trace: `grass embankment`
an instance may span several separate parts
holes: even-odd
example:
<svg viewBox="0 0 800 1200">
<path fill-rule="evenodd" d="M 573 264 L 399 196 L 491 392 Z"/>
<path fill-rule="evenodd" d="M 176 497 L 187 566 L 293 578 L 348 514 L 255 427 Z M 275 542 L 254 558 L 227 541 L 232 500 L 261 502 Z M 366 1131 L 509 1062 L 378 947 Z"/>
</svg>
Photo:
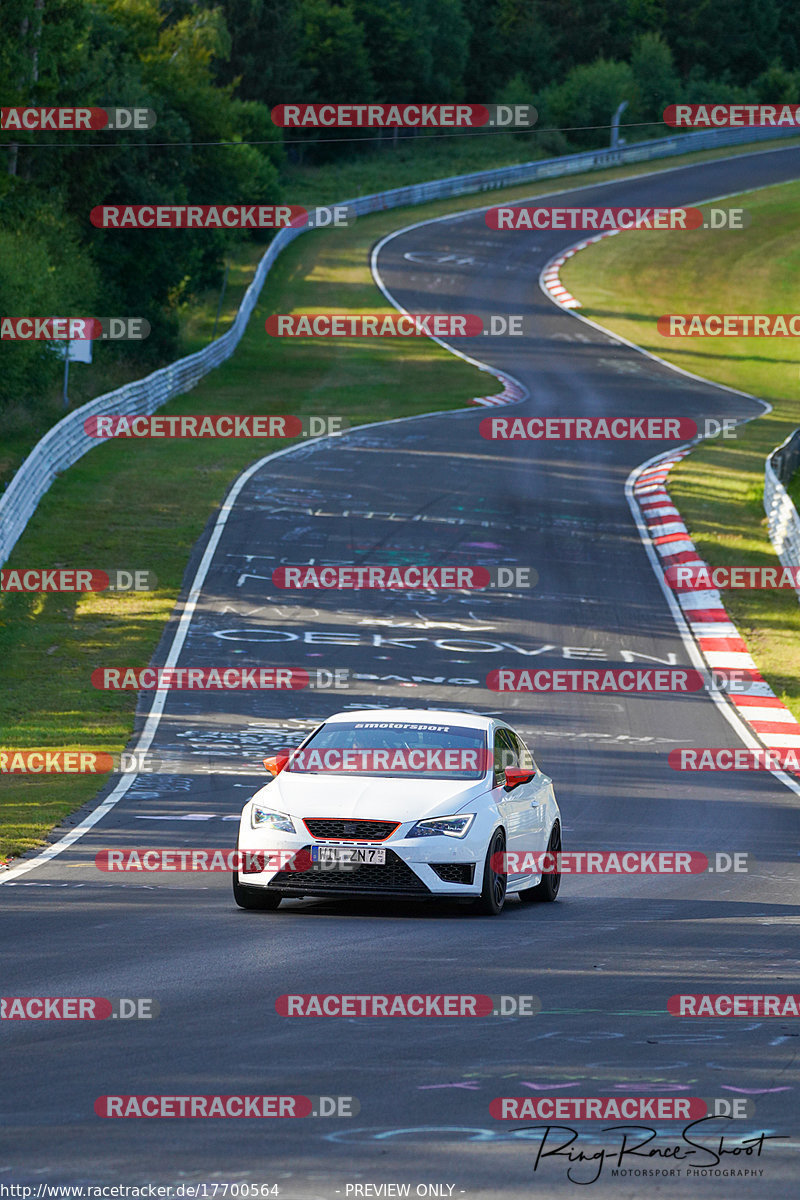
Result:
<svg viewBox="0 0 800 1200">
<path fill-rule="evenodd" d="M 154 592 L 135 595 L 0 595 L 0 646 L 7 684 L 0 698 L 0 724 L 3 749 L 57 748 L 120 751 L 131 737 L 136 695 L 95 691 L 88 682 L 94 666 L 139 666 L 148 663 L 177 597 L 190 550 L 233 479 L 248 464 L 282 442 L 213 441 L 109 443 L 95 449 L 60 478 L 45 496 L 7 566 L 120 566 L 155 570 L 159 586 Z M 165 405 L 162 413 L 341 413 L 354 425 L 436 409 L 458 408 L 486 389 L 487 377 L 431 342 L 269 340 L 262 323 L 271 312 L 328 311 L 385 311 L 385 304 L 368 271 L 369 249 L 382 235 L 411 221 L 642 172 L 640 164 L 360 218 L 352 228 L 304 235 L 281 255 L 266 282 L 261 301 L 234 356 L 187 395 Z M 0 801 L 0 858 L 36 847 L 59 820 L 96 794 L 98 780 L 90 776 L 4 776 Z M 318 169 L 314 204 L 420 179 L 420 164 L 395 165 L 375 177 L 346 168 Z M 247 244 L 233 256 L 218 332 L 226 330 L 264 248 Z M 184 315 L 182 352 L 192 352 L 211 339 L 219 296 L 213 291 Z M 430 178 L 458 169 L 451 163 L 424 168 Z M 680 158 L 681 165 L 729 153 L 717 151 Z M 298 185 L 291 202 L 312 201 Z M 673 158 L 654 169 L 665 170 L 676 164 Z M 302 187 L 311 188 L 309 174 L 303 171 Z"/>
<path fill-rule="evenodd" d="M 763 506 L 764 460 L 800 422 L 800 386 L 797 341 L 791 338 L 698 337 L 678 339 L 657 334 L 657 316 L 669 313 L 791 313 L 800 311 L 800 247 L 796 238 L 800 206 L 800 183 L 791 183 L 728 199 L 723 204 L 745 207 L 752 221 L 743 231 L 700 230 L 683 233 L 630 232 L 602 240 L 569 260 L 561 274 L 565 285 L 581 302 L 586 316 L 681 368 L 768 400 L 774 410 L 738 429 L 735 440 L 716 440 L 696 450 L 670 473 L 669 488 L 701 555 L 712 565 L 775 565 L 776 556 L 768 536 Z M 736 591 L 727 591 L 722 598 L 764 676 L 800 720 L 800 609 L 795 591 Z M 796 501 L 800 500 L 800 488 L 795 482 L 792 489 Z"/>
</svg>

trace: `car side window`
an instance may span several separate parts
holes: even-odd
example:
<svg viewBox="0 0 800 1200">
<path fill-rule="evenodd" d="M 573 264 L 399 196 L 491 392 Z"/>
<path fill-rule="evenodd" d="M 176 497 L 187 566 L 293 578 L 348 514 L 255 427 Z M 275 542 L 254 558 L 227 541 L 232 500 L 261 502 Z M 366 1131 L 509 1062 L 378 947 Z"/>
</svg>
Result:
<svg viewBox="0 0 800 1200">
<path fill-rule="evenodd" d="M 516 734 L 511 733 L 512 740 L 518 752 L 519 764 L 522 768 L 537 771 L 538 769 L 531 753 L 523 741 Z"/>
<path fill-rule="evenodd" d="M 513 742 L 509 731 L 504 729 L 498 729 L 495 733 L 494 751 L 495 773 L 495 786 L 504 783 L 504 773 L 507 768 L 519 767 L 519 753 Z"/>
</svg>

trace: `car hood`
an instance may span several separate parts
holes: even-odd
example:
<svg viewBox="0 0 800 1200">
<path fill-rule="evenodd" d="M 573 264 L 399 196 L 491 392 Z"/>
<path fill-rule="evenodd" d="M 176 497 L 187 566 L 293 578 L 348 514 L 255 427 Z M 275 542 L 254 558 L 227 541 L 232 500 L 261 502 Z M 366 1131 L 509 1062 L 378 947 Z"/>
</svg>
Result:
<svg viewBox="0 0 800 1200">
<path fill-rule="evenodd" d="M 490 790 L 486 777 L 476 781 L 450 780 L 416 780 L 353 775 L 305 774 L 283 772 L 250 799 L 297 817 L 328 817 L 394 820 L 403 823 L 431 816 L 448 815 L 459 811 Z"/>
</svg>

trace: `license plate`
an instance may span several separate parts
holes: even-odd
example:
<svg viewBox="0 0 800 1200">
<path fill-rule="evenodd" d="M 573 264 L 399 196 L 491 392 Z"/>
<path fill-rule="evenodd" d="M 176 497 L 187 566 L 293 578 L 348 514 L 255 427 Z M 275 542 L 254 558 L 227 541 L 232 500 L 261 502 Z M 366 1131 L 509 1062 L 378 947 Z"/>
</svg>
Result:
<svg viewBox="0 0 800 1200">
<path fill-rule="evenodd" d="M 311 847 L 311 858 L 313 862 L 327 863 L 331 862 L 339 863 L 385 865 L 385 849 L 357 847 L 346 847 L 315 845 Z"/>
</svg>

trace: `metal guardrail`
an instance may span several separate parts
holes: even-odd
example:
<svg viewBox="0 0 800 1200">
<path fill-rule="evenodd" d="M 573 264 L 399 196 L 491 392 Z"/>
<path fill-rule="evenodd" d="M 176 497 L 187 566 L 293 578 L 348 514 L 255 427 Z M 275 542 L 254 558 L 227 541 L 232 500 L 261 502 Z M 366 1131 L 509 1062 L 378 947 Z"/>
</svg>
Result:
<svg viewBox="0 0 800 1200">
<path fill-rule="evenodd" d="M 800 429 L 797 429 L 767 457 L 765 464 L 764 506 L 770 539 L 781 563 L 786 566 L 797 566 L 800 562 L 800 518 L 795 506 L 786 490 L 786 486 L 800 464 Z M 797 594 L 800 600 L 800 588 L 796 588 Z"/>
<path fill-rule="evenodd" d="M 230 329 L 210 345 L 147 376 L 90 401 L 63 418 L 46 433 L 23 462 L 0 498 L 0 566 L 5 562 L 44 495 L 57 476 L 106 439 L 90 438 L 82 429 L 88 417 L 116 413 L 151 414 L 171 398 L 191 390 L 199 380 L 233 353 L 257 302 L 267 275 L 278 254 L 306 228 L 283 229 L 276 235 L 259 264 Z M 426 182 L 342 201 L 360 215 L 524 183 L 703 150 L 796 135 L 794 128 L 706 130 L 661 138 L 610 149 L 596 150 Z"/>
</svg>

